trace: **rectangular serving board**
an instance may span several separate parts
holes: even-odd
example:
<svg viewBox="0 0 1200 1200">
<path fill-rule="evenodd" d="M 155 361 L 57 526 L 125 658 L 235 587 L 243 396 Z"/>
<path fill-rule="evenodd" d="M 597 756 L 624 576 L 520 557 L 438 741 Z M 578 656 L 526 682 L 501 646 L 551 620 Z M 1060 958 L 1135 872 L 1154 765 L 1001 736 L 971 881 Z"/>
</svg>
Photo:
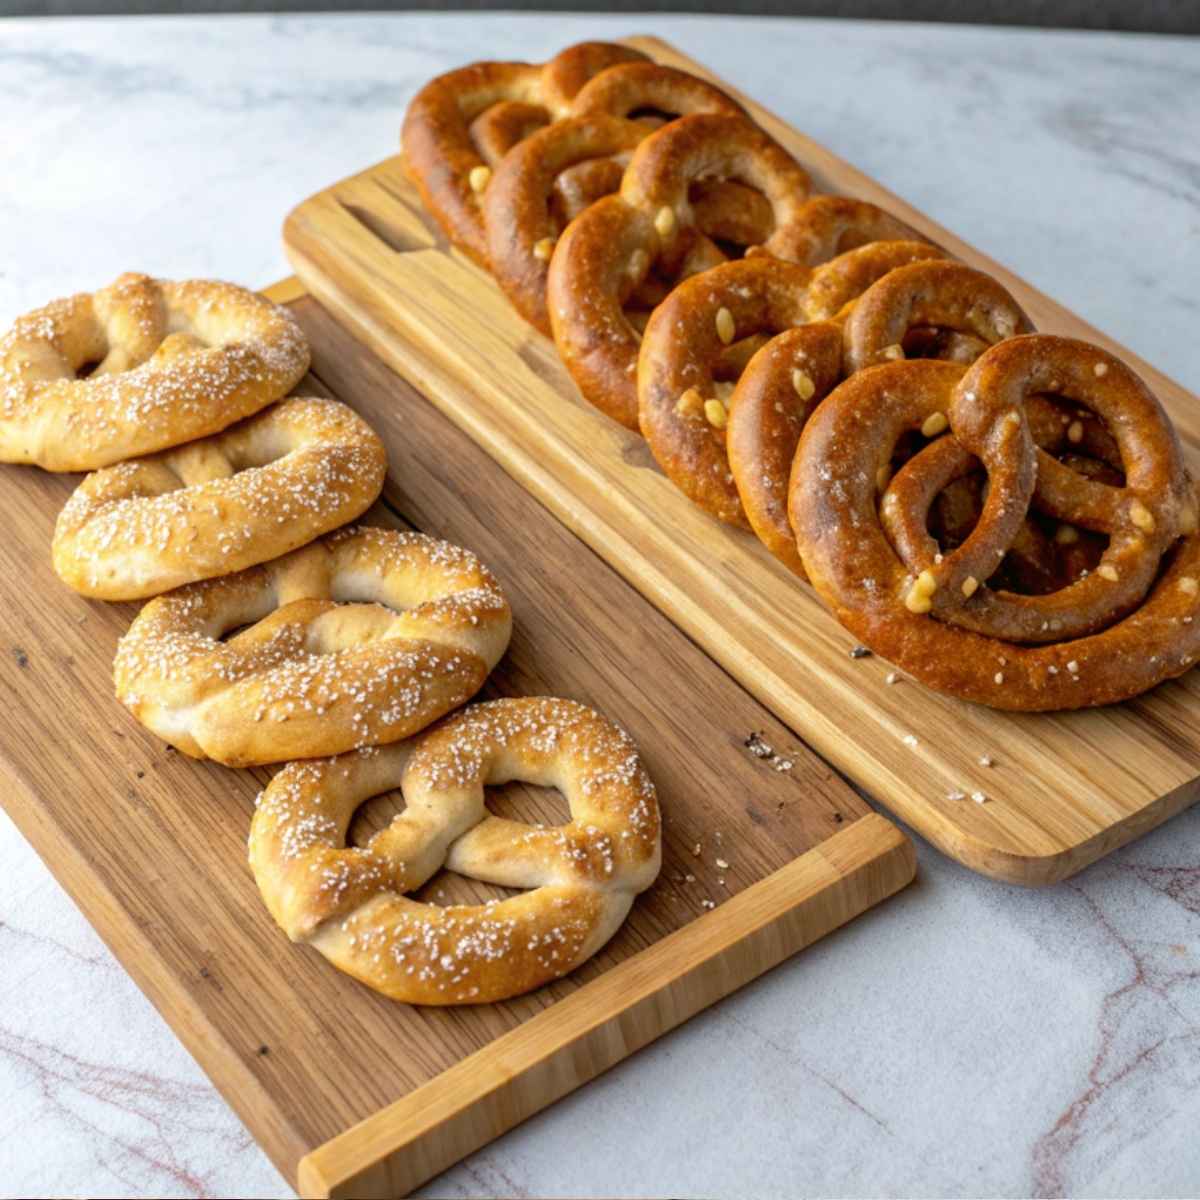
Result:
<svg viewBox="0 0 1200 1200">
<path fill-rule="evenodd" d="M 515 609 L 514 639 L 485 695 L 558 694 L 584 701 L 622 721 L 638 740 L 659 790 L 665 823 L 664 871 L 611 943 L 573 976 L 506 1004 L 439 1010 L 394 1004 L 336 971 L 313 950 L 289 944 L 262 906 L 245 858 L 253 802 L 270 770 L 239 771 L 184 758 L 138 726 L 112 697 L 111 666 L 115 646 L 138 607 L 86 601 L 65 589 L 51 571 L 49 549 L 55 517 L 78 479 L 12 466 L 0 468 L 0 507 L 9 533 L 0 543 L 0 776 L 0 802 L 283 1173 L 307 1197 L 399 1196 L 906 884 L 916 869 L 911 843 L 445 417 L 360 345 L 296 286 L 271 293 L 292 305 L 314 348 L 313 374 L 298 391 L 337 395 L 363 413 L 388 445 L 390 471 L 383 499 L 365 518 L 371 523 L 426 530 L 472 548 L 496 571 Z M 503 815 L 555 823 L 566 813 L 552 793 L 513 785 L 490 797 Z M 484 899 L 498 892 L 442 872 L 420 895 L 440 902 Z M 353 833 L 358 841 L 397 810 L 387 796 L 371 802 Z M 746 750 L 751 733 L 777 750 L 790 770 Z"/>
<path fill-rule="evenodd" d="M 940 696 L 912 682 L 886 687 L 889 664 L 876 658 L 850 659 L 852 640 L 826 612 L 812 591 L 779 565 L 751 534 L 721 525 L 692 505 L 658 470 L 641 439 L 592 409 L 580 397 L 549 341 L 522 321 L 487 275 L 451 248 L 424 209 L 397 156 L 316 194 L 289 214 L 284 231 L 285 248 L 301 280 L 337 318 L 424 392 L 525 486 L 820 754 L 950 855 L 982 874 L 1031 886 L 1058 881 L 1164 821 L 1200 797 L 1200 676 L 1192 672 L 1134 701 L 1102 710 L 1048 715 L 1008 715 Z M 658 39 L 636 37 L 625 40 L 655 59 L 713 80 L 740 98 L 755 119 L 808 167 L 819 189 L 865 198 L 893 212 L 959 258 L 994 274 L 1017 297 L 1039 329 L 1086 339 L 1111 348 L 1145 377 L 1177 422 L 1194 466 L 1200 441 L 1200 406 L 1185 390 L 823 148 Z M 989 799 L 981 804 L 949 797 L 979 791 Z"/>
</svg>

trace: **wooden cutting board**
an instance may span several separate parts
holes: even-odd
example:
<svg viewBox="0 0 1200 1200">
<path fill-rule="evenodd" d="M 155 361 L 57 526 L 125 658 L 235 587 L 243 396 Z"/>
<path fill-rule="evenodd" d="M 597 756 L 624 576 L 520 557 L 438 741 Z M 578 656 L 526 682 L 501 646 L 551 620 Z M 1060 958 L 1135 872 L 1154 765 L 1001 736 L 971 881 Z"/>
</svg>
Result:
<svg viewBox="0 0 1200 1200">
<path fill-rule="evenodd" d="M 255 796 L 271 772 L 237 771 L 184 758 L 138 726 L 112 698 L 113 651 L 137 607 L 89 602 L 64 589 L 50 570 L 49 547 L 55 516 L 78 479 L 0 466 L 0 504 L 8 534 L 0 542 L 0 702 L 0 802 L 287 1178 L 307 1196 L 377 1197 L 402 1194 L 903 886 L 915 873 L 911 844 L 434 407 L 364 349 L 292 286 L 275 294 L 292 304 L 314 347 L 314 375 L 300 391 L 332 392 L 357 408 L 385 438 L 391 462 L 385 496 L 366 519 L 377 524 L 416 527 L 471 547 L 495 570 L 514 606 L 515 638 L 485 694 L 560 694 L 587 702 L 623 721 L 641 746 L 660 793 L 665 822 L 664 871 L 609 947 L 571 977 L 508 1004 L 425 1011 L 387 1001 L 333 969 L 314 950 L 291 946 L 266 914 L 246 864 L 246 838 Z M 499 812 L 525 820 L 560 821 L 566 810 L 552 793 L 512 786 L 491 797 Z M 437 902 L 487 899 L 495 890 L 442 873 L 421 894 Z M 358 827 L 364 835 L 396 811 L 387 797 L 371 802 Z"/>
<path fill-rule="evenodd" d="M 774 560 L 751 534 L 721 525 L 690 504 L 659 472 L 641 439 L 582 402 L 550 343 L 520 319 L 487 275 L 450 249 L 393 157 L 314 196 L 289 215 L 284 232 L 287 253 L 303 282 L 345 325 L 430 397 L 516 478 L 809 744 L 946 852 L 982 874 L 1027 885 L 1058 881 L 1168 818 L 1200 797 L 1200 677 L 1196 672 L 1118 708 L 1057 715 L 1005 715 L 934 694 L 913 682 L 885 685 L 890 666 L 877 658 L 851 659 L 852 639 L 829 617 L 813 592 Z M 1041 330 L 1086 338 L 1114 350 L 1144 376 L 1177 421 L 1195 466 L 1200 442 L 1200 405 L 1176 384 L 744 96 L 751 114 L 810 170 L 820 189 L 866 198 L 892 211 L 963 260 L 993 273 L 1012 291 Z M 713 79 L 714 75 L 655 38 L 630 38 L 628 43 L 664 62 Z M 988 797 L 983 804 L 948 797 L 976 792 Z"/>
</svg>

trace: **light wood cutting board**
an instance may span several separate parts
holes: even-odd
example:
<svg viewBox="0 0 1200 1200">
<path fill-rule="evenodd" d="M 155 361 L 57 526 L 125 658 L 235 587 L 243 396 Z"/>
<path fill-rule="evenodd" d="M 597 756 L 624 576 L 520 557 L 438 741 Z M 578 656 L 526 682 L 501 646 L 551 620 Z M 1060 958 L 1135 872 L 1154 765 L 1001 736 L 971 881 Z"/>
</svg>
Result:
<svg viewBox="0 0 1200 1200">
<path fill-rule="evenodd" d="M 55 517 L 78 478 L 0 466 L 0 506 L 8 530 L 0 545 L 0 802 L 284 1174 L 305 1196 L 399 1196 L 901 887 L 914 875 L 913 846 L 690 641 L 419 394 L 396 377 L 294 287 L 284 290 L 314 347 L 314 374 L 299 390 L 333 393 L 357 408 L 384 437 L 391 463 L 384 499 L 368 516 L 370 523 L 417 527 L 471 547 L 495 570 L 514 606 L 515 635 L 486 695 L 559 694 L 593 704 L 632 730 L 659 789 L 665 822 L 664 871 L 607 948 L 572 976 L 511 1003 L 429 1011 L 392 1003 L 336 971 L 311 949 L 291 945 L 269 919 L 246 864 L 246 838 L 255 796 L 270 775 L 187 760 L 142 729 L 113 699 L 111 666 L 115 645 L 137 607 L 89 602 L 68 591 L 51 573 L 49 547 Z M 513 786 L 490 797 L 503 815 L 553 823 L 566 815 L 553 793 Z M 421 894 L 440 901 L 485 899 L 496 891 L 442 873 Z M 387 797 L 372 802 L 357 828 L 362 836 L 396 811 Z M 756 758 L 744 744 L 754 734 L 787 758 Z"/>
<path fill-rule="evenodd" d="M 304 284 L 353 332 L 428 396 L 514 477 L 821 754 L 949 854 L 979 872 L 1025 885 L 1058 881 L 1170 817 L 1200 797 L 1200 679 L 1195 671 L 1133 702 L 1103 710 L 1055 715 L 1006 715 L 939 696 L 910 681 L 887 687 L 888 664 L 876 658 L 850 659 L 851 638 L 829 617 L 809 587 L 799 583 L 749 535 L 719 524 L 689 503 L 658 471 L 643 441 L 583 403 L 549 342 L 520 319 L 487 275 L 450 249 L 393 157 L 312 197 L 289 215 L 284 232 L 286 250 Z M 1041 330 L 1086 338 L 1111 348 L 1141 373 L 1177 421 L 1194 466 L 1200 444 L 1200 406 L 1182 388 L 744 96 L 752 115 L 811 171 L 819 188 L 866 198 L 894 212 L 960 258 L 995 274 L 1016 296 Z M 632 38 L 628 42 L 659 60 L 713 79 L 714 75 L 655 38 Z M 948 796 L 978 791 L 989 797 L 982 805 Z"/>
</svg>

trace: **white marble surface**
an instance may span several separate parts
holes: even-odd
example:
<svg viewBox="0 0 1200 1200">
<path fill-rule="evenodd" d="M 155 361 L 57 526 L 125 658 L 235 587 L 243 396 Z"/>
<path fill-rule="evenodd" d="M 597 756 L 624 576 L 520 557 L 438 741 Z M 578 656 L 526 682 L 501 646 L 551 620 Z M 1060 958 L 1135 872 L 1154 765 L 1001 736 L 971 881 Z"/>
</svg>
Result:
<svg viewBox="0 0 1200 1200">
<path fill-rule="evenodd" d="M 1200 262 L 1200 42 L 1179 40 L 886 25 L 646 17 L 419 16 L 0 22 L 0 324 L 55 295 L 100 284 L 132 266 L 166 275 L 220 275 L 259 285 L 286 271 L 277 236 L 285 209 L 319 187 L 391 152 L 404 102 L 424 78 L 472 57 L 540 57 L 573 39 L 642 29 L 663 34 L 1191 387 L 1200 389 L 1197 284 Z M 427 1189 L 437 1195 L 943 1196 L 978 1195 L 1197 1196 L 1200 1180 L 1200 809 L 1053 890 L 1028 893 L 981 880 L 921 844 L 919 884 L 451 1171 Z M 289 1189 L 12 827 L 0 821 L 0 1195 L 281 1196 Z"/>
</svg>

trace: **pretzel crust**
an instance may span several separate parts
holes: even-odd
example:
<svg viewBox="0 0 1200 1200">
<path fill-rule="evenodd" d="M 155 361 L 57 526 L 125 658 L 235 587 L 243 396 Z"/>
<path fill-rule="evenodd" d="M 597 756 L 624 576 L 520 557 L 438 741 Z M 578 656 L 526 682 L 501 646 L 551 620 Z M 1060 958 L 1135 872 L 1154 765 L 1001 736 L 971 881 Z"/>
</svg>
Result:
<svg viewBox="0 0 1200 1200">
<path fill-rule="evenodd" d="M 310 944 L 340 969 L 395 1000 L 426 1005 L 496 1002 L 531 990 L 570 972 L 600 949 L 623 923 L 635 897 L 656 879 L 661 861 L 660 819 L 654 788 L 628 734 L 589 709 L 566 699 L 506 699 L 475 705 L 449 718 L 417 741 L 286 766 L 260 797 L 250 832 L 248 857 L 261 893 L 273 917 L 293 941 Z M 514 779 L 560 788 L 570 804 L 570 823 L 540 829 L 490 815 L 485 806 L 484 786 Z M 407 898 L 444 866 L 461 874 L 511 887 L 535 889 L 489 905 L 440 907 Z M 369 797 L 398 788 L 403 792 L 405 810 L 361 849 L 345 847 L 346 832 L 355 809 Z"/>
<path fill-rule="evenodd" d="M 332 399 L 290 398 L 221 433 L 154 456 L 132 460 L 90 474 L 74 492 L 57 519 L 52 547 L 54 570 L 66 584 L 82 594 L 111 601 L 143 599 L 192 582 L 234 572 L 283 555 L 359 516 L 379 496 L 386 472 L 386 452 L 378 436 L 352 409 Z"/>
<path fill-rule="evenodd" d="M 240 766 L 327 755 L 406 738 L 473 696 L 504 652 L 511 633 L 511 610 L 493 576 L 471 552 L 421 534 L 360 527 L 344 530 L 273 561 L 227 576 L 192 584 L 148 602 L 119 643 L 113 671 L 117 696 L 142 724 L 186 754 Z M 223 642 L 221 637 L 242 626 L 250 626 Z"/>
<path fill-rule="evenodd" d="M 490 169 L 499 150 L 506 150 L 536 124 L 540 113 L 544 124 L 567 115 L 571 101 L 589 78 L 613 64 L 644 60 L 642 53 L 615 44 L 590 42 L 573 45 L 545 64 L 480 62 L 437 76 L 416 94 L 406 111 L 400 138 L 408 169 L 429 212 L 433 215 L 451 241 L 481 266 L 488 268 L 487 240 L 480 205 L 480 193 L 486 189 L 486 175 L 476 174 L 478 168 Z M 483 140 L 493 159 L 487 162 L 472 134 L 472 126 L 488 109 L 498 105 L 518 106 L 501 120 L 501 132 Z M 472 177 L 484 180 L 483 187 L 473 186 Z"/>
<path fill-rule="evenodd" d="M 619 189 L 623 166 L 634 149 L 654 128 L 653 122 L 628 119 L 642 109 L 652 109 L 671 118 L 701 111 L 744 116 L 741 106 L 712 85 L 692 75 L 650 62 L 632 62 L 609 67 L 592 78 L 572 101 L 570 116 L 552 123 L 513 148 L 497 166 L 485 194 L 483 203 L 490 266 L 496 279 L 520 313 L 548 337 L 552 333 L 546 297 L 550 255 L 565 222 L 553 211 L 552 200 L 568 198 L 571 218 L 603 196 Z M 737 193 L 709 195 L 703 215 L 726 232 L 735 227 L 733 214 L 740 200 L 753 193 L 739 187 Z"/>
<path fill-rule="evenodd" d="M 0 341 L 0 461 L 33 463 L 52 471 L 87 471 L 216 433 L 287 394 L 303 376 L 310 362 L 307 342 L 290 312 L 234 284 L 212 281 L 169 282 L 129 272 L 104 289 L 59 300 L 18 319 Z M 90 376 L 77 378 L 78 370 L 97 363 Z"/>
<path fill-rule="evenodd" d="M 948 621 L 945 606 L 953 603 L 960 615 L 990 606 L 984 570 L 968 582 L 964 573 L 977 551 L 969 542 L 927 567 L 933 594 L 924 613 L 907 606 L 916 585 L 913 568 L 901 558 L 877 514 L 876 477 L 900 434 L 956 412 L 970 440 L 970 412 L 987 415 L 986 434 L 975 444 L 989 456 L 993 512 L 986 506 L 975 531 L 983 551 L 994 529 L 1008 537 L 1024 517 L 1024 506 L 1011 503 L 1011 488 L 1025 489 L 1023 464 L 1037 453 L 1024 415 L 1013 422 L 994 408 L 1006 395 L 1002 380 L 1015 381 L 1029 356 L 1076 355 L 1074 382 L 1035 374 L 1034 392 L 1056 381 L 1083 404 L 1090 398 L 1081 385 L 1129 370 L 1098 349 L 1063 339 L 1034 336 L 1011 339 L 989 350 L 965 377 L 962 365 L 931 360 L 893 363 L 866 369 L 837 387 L 813 415 L 801 436 L 790 487 L 790 517 L 807 574 L 838 620 L 868 646 L 935 690 L 1000 709 L 1044 711 L 1102 705 L 1126 699 L 1187 671 L 1200 651 L 1200 538 L 1196 533 L 1196 497 L 1179 464 L 1175 432 L 1164 424 L 1169 462 L 1156 527 L 1169 547 L 1164 567 L 1133 611 L 1117 611 L 1110 624 L 1083 636 L 1048 642 L 1034 630 L 1026 640 L 1003 640 Z M 955 451 L 953 431 L 932 442 L 906 465 Z M 1033 612 L 1056 597 L 995 595 Z M 1110 487 L 1128 521 L 1134 506 Z M 1149 409 L 1135 417 L 1144 430 Z M 1143 548 L 1158 562 L 1154 544 Z M 995 473 L 1006 459 L 1005 479 Z M 1091 587 L 1090 577 L 1071 587 Z"/>
<path fill-rule="evenodd" d="M 738 403 L 736 389 L 728 412 L 710 412 L 706 401 L 717 398 L 718 374 L 725 362 L 727 344 L 758 335 L 772 336 L 819 320 L 831 327 L 831 318 L 843 319 L 860 292 L 915 260 L 940 258 L 941 251 L 925 242 L 873 242 L 846 252 L 814 269 L 762 255 L 729 262 L 683 281 L 654 312 L 643 336 L 637 379 L 640 428 L 661 468 L 686 495 L 716 518 L 739 526 L 760 524 L 768 533 L 768 544 L 795 570 L 795 557 L 788 554 L 779 535 L 780 503 L 787 491 L 787 470 L 800 432 L 793 422 L 771 423 L 772 431 L 786 433 L 788 445 L 771 448 L 770 482 L 763 487 L 752 482 L 764 476 L 765 463 L 753 456 L 770 443 L 748 427 L 759 423 L 760 406 L 753 405 L 734 421 Z M 821 338 L 825 349 L 811 381 L 824 394 L 842 371 L 842 355 Z M 768 359 L 757 365 L 755 388 L 765 387 L 778 405 L 793 387 L 791 366 L 784 379 L 768 380 Z M 726 447 L 729 436 L 738 438 L 740 486 Z M 755 521 L 747 518 L 742 501 L 743 486 L 756 506 Z M 807 236 L 807 223 L 797 225 L 797 241 Z M 783 370 L 783 358 L 770 358 L 777 370 Z M 735 433 L 726 428 L 726 420 L 736 425 Z M 766 490 L 777 496 L 770 504 Z M 700 403 L 686 400 L 691 392 Z"/>
<path fill-rule="evenodd" d="M 631 429 L 638 426 L 637 370 L 640 336 L 623 306 L 653 270 L 674 282 L 726 261 L 726 254 L 700 232 L 689 192 L 699 179 L 739 182 L 761 191 L 771 205 L 775 228 L 762 247 L 767 253 L 786 259 L 796 248 L 794 221 L 810 190 L 809 175 L 780 147 L 747 119 L 720 114 L 697 113 L 679 118 L 653 133 L 638 146 L 623 178 L 620 194 L 599 200 L 574 220 L 559 240 L 550 265 L 547 296 L 553 333 L 559 353 L 586 399 Z"/>
</svg>

